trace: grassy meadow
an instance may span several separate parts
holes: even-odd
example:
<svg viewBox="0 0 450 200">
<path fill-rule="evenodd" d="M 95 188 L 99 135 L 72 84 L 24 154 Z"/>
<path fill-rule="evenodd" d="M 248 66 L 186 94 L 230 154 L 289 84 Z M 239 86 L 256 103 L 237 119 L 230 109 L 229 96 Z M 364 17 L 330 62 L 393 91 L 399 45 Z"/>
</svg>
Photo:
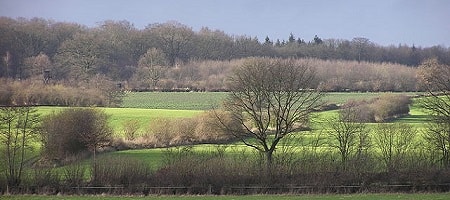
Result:
<svg viewBox="0 0 450 200">
<path fill-rule="evenodd" d="M 221 103 L 226 97 L 227 93 L 223 92 L 139 92 L 135 93 L 128 93 L 124 98 L 121 108 L 98 108 L 104 110 L 110 116 L 109 123 L 114 131 L 116 136 L 122 136 L 124 123 L 131 120 L 135 120 L 139 122 L 140 127 L 139 132 L 144 132 L 151 121 L 157 118 L 189 118 L 200 114 L 209 109 L 220 107 Z M 385 93 L 326 93 L 323 98 L 323 102 L 328 103 L 342 104 L 350 100 L 368 100 L 384 94 Z M 417 106 L 415 102 L 411 107 L 410 115 L 402 117 L 393 121 L 393 122 L 414 124 L 417 128 L 422 128 L 427 120 L 427 114 Z M 312 126 L 316 129 L 323 129 L 329 119 L 337 115 L 337 110 L 331 110 L 312 114 Z M 39 113 L 44 116 L 52 112 L 65 108 L 63 107 L 58 107 L 44 106 L 39 108 Z M 409 95 L 415 95 L 415 93 L 402 93 Z"/>
<path fill-rule="evenodd" d="M 313 113 L 311 120 L 312 122 L 313 132 L 303 133 L 297 135 L 290 139 L 289 144 L 296 143 L 295 145 L 306 146 L 311 145 L 318 137 L 322 139 L 322 143 L 327 143 L 327 138 L 326 133 L 329 129 L 327 122 L 332 118 L 337 116 L 337 110 L 333 110 Z M 116 117 L 112 116 L 111 120 L 115 122 L 116 126 L 120 125 L 120 121 L 124 119 L 128 114 L 135 115 L 131 113 L 126 114 L 120 112 L 125 111 L 147 111 L 148 116 L 185 117 L 194 116 L 204 111 L 200 110 L 183 110 L 183 108 L 187 108 L 186 105 L 173 105 L 176 110 L 164 109 L 163 110 L 157 109 L 128 108 L 106 109 L 107 113 L 114 114 L 110 111 L 114 110 L 118 112 Z M 192 92 L 188 93 L 164 93 L 164 96 L 159 97 L 153 93 L 143 93 L 138 95 L 140 99 L 147 99 L 148 103 L 162 101 L 158 98 L 166 99 L 173 94 L 173 98 L 192 99 L 196 99 L 199 105 L 206 105 L 210 102 L 219 102 L 225 98 L 225 93 L 201 93 Z M 391 123 L 408 123 L 419 129 L 423 129 L 427 120 L 427 114 L 418 106 L 418 100 L 414 100 L 410 108 L 410 115 L 396 119 Z M 341 104 L 349 100 L 368 100 L 384 94 L 385 93 L 329 93 L 324 96 L 323 102 Z M 144 150 L 129 150 L 112 153 L 118 155 L 124 155 L 147 160 L 154 166 L 163 159 L 164 149 L 148 149 Z M 215 152 L 217 147 L 214 145 L 202 144 L 204 145 L 196 145 L 192 150 L 196 152 Z M 239 143 L 229 144 L 227 151 L 232 154 L 244 150 L 253 151 Z M 135 93 L 126 97 L 124 101 L 132 102 L 136 95 Z M 201 98 L 195 97 L 196 95 L 208 97 L 203 102 Z M 147 119 L 151 121 L 152 117 L 147 118 L 143 116 L 141 119 Z M 206 106 L 211 107 L 218 106 L 219 104 Z M 368 124 L 369 128 L 377 124 Z M 406 93 L 409 95 L 414 95 L 414 93 Z M 148 156 L 154 158 L 149 160 Z M 187 103 L 192 106 L 192 103 Z M 216 99 L 213 101 L 210 99 Z M 155 114 L 161 112 L 163 113 L 157 114 Z M 138 105 L 133 106 L 138 107 Z"/>
<path fill-rule="evenodd" d="M 219 106 L 221 101 L 226 97 L 226 93 L 199 93 L 195 92 L 175 93 L 133 93 L 126 95 L 122 108 L 99 108 L 104 110 L 110 117 L 109 122 L 115 132 L 115 136 L 122 137 L 123 123 L 129 120 L 136 120 L 140 122 L 141 126 L 140 131 L 145 131 L 145 129 L 151 121 L 157 118 L 187 118 L 199 115 L 210 108 Z M 321 151 L 321 149 L 335 153 L 330 147 L 328 143 L 329 139 L 326 133 L 330 131 L 327 122 L 338 114 L 337 110 L 332 110 L 314 113 L 310 120 L 314 131 L 295 134 L 290 138 L 286 138 L 281 145 L 288 146 L 297 146 L 293 151 L 302 152 L 306 151 L 320 138 L 320 146 L 317 150 Z M 173 156 L 184 147 L 138 149 L 108 152 L 99 155 L 99 159 L 119 159 L 124 157 L 139 160 L 149 165 L 152 170 L 156 170 L 163 166 L 168 160 L 168 156 Z M 356 195 L 325 195 L 277 196 L 245 196 L 245 199 L 274 199 L 365 199 L 446 199 L 450 194 L 358 194 Z M 199 155 L 219 153 L 222 148 L 226 148 L 225 154 L 231 156 L 258 156 L 254 150 L 245 146 L 240 141 L 226 145 L 206 144 L 199 144 L 188 147 L 190 151 Z M 417 99 L 410 107 L 410 115 L 396 119 L 391 123 L 406 123 L 411 124 L 419 129 L 424 128 L 425 122 L 427 122 L 427 114 L 418 106 Z M 324 101 L 328 103 L 342 104 L 351 99 L 363 100 L 364 99 L 368 100 L 383 94 L 384 93 L 331 93 L 325 95 Z M 39 107 L 38 111 L 43 115 L 65 108 L 59 107 L 47 107 Z M 240 195 L 219 197 L 225 199 L 241 199 Z M 22 196 L 21 199 L 40 199 L 40 196 Z M 91 159 L 83 161 L 85 167 L 89 168 Z M 86 197 L 63 197 L 60 199 L 81 199 Z M 186 196 L 177 196 L 176 198 L 189 199 L 192 197 Z M 165 101 L 171 102 L 169 106 L 165 106 L 161 103 Z M 167 197 L 152 197 L 149 199 L 164 199 Z M 368 124 L 369 129 L 377 124 Z M 201 199 L 209 199 L 209 196 L 202 196 Z M 63 166 L 56 170 L 62 171 L 65 167 Z M 59 199 L 61 198 L 57 196 L 53 196 L 50 198 Z M 191 102 L 185 99 L 196 99 Z M 96 196 L 92 198 L 104 198 Z M 171 196 L 166 199 L 173 199 Z M 134 199 L 139 197 L 129 197 Z M 86 179 L 90 176 L 87 174 Z"/>
<path fill-rule="evenodd" d="M 150 121 L 156 118 L 187 118 L 192 117 L 203 112 L 202 110 L 186 110 L 164 109 L 156 109 L 134 108 L 98 108 L 105 111 L 109 116 L 109 123 L 113 129 L 116 134 L 120 134 L 123 128 L 123 124 L 127 121 L 132 120 L 136 120 L 140 123 L 141 129 L 145 129 L 148 125 Z M 47 115 L 53 112 L 58 110 L 65 109 L 64 107 L 57 107 L 46 106 L 42 107 L 39 107 L 38 112 L 43 116 Z"/>
<path fill-rule="evenodd" d="M 158 118 L 188 118 L 199 114 L 211 108 L 219 106 L 221 101 L 226 97 L 226 93 L 221 92 L 213 93 L 191 92 L 168 93 L 158 92 L 143 92 L 141 93 L 131 93 L 125 96 L 123 104 L 121 108 L 102 108 L 110 117 L 109 122 L 117 136 L 121 136 L 124 122 L 131 120 L 135 120 L 139 121 L 141 126 L 140 131 L 143 132 L 151 120 Z M 325 137 L 324 135 L 328 130 L 327 121 L 337 115 L 337 110 L 314 113 L 312 117 L 312 127 L 316 130 L 311 133 L 302 133 L 301 136 L 295 136 L 296 140 L 303 145 L 307 145 L 317 138 L 318 133 Z M 109 153 L 104 156 L 125 156 L 139 159 L 149 163 L 151 166 L 156 167 L 160 165 L 163 159 L 165 149 L 142 149 L 138 150 L 128 150 Z M 384 94 L 382 93 L 329 93 L 324 96 L 324 102 L 340 104 L 352 99 L 357 100 L 368 100 Z M 425 112 L 421 110 L 415 101 L 411 107 L 410 115 L 394 120 L 395 123 L 408 123 L 422 129 L 427 120 L 427 116 Z M 192 150 L 199 152 L 211 152 L 218 148 L 214 145 L 197 145 Z M 65 109 L 60 107 L 40 107 L 39 111 L 43 116 L 56 110 Z M 233 149 L 237 152 L 247 148 L 238 143 L 229 145 L 232 147 L 227 150 Z"/>
<path fill-rule="evenodd" d="M 110 124 L 116 133 L 122 132 L 123 123 L 129 120 L 135 120 L 139 121 L 142 129 L 146 127 L 150 121 L 156 118 L 181 118 L 192 117 L 205 111 L 214 108 L 218 108 L 226 97 L 228 93 L 222 92 L 138 92 L 136 93 L 129 93 L 124 97 L 123 102 L 120 108 L 102 108 L 110 117 Z M 382 93 L 328 93 L 323 96 L 323 101 L 327 103 L 332 103 L 341 104 L 351 99 L 356 100 L 368 100 L 384 94 Z M 426 115 L 417 109 L 411 111 L 412 115 L 405 118 L 402 122 L 413 123 L 415 122 L 420 123 Z M 39 113 L 46 115 L 50 113 L 65 108 L 61 107 L 44 106 L 39 108 Z M 336 113 L 336 111 L 328 111 L 321 113 L 315 113 L 318 117 L 320 122 Z M 406 93 L 413 95 L 415 93 Z"/>
</svg>

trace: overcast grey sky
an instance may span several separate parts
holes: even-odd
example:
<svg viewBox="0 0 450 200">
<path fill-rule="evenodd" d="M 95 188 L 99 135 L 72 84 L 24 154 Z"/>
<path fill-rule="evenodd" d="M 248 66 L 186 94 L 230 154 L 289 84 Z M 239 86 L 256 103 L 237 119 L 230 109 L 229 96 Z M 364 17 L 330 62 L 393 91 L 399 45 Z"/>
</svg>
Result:
<svg viewBox="0 0 450 200">
<path fill-rule="evenodd" d="M 149 24 L 160 23 L 174 20 L 191 27 L 197 32 L 202 26 L 221 30 L 231 35 L 245 35 L 257 38 L 262 42 L 267 35 L 274 40 L 278 38 L 286 40 L 290 33 L 307 41 L 312 40 L 315 34 L 324 39 L 332 38 L 350 40 L 355 37 L 365 37 L 380 45 L 392 45 L 405 44 L 426 47 L 436 45 L 450 46 L 450 0 L 326 0 L 183 0 L 0 0 L 0 15 L 14 18 L 21 17 L 29 18 L 38 17 L 58 21 L 75 22 L 91 27 L 104 20 L 127 20 L 140 30 Z"/>
</svg>

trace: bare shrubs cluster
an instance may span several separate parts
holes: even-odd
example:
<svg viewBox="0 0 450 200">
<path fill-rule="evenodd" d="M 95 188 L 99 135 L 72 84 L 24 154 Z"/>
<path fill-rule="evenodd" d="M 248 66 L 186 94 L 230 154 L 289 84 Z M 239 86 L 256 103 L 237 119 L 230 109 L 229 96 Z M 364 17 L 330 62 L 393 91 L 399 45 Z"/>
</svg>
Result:
<svg viewBox="0 0 450 200">
<path fill-rule="evenodd" d="M 138 131 L 140 128 L 140 122 L 137 120 L 128 120 L 124 122 L 123 123 L 123 131 L 126 139 L 129 140 L 133 140 L 137 137 Z"/>
<path fill-rule="evenodd" d="M 417 72 L 417 68 L 412 68 L 404 65 L 389 63 L 380 63 L 334 60 L 324 60 L 309 58 L 296 59 L 297 62 L 307 63 L 311 68 L 315 70 L 317 79 L 312 83 L 314 87 L 318 87 L 327 92 L 354 91 L 367 92 L 367 91 L 378 92 L 403 92 L 424 90 L 418 83 Z M 221 91 L 230 90 L 226 84 L 227 78 L 237 66 L 240 66 L 249 59 L 235 59 L 228 61 L 193 60 L 175 68 L 166 68 L 157 85 L 158 90 L 171 90 L 175 88 L 185 88 L 196 91 Z M 142 91 L 155 89 L 154 86 L 150 86 L 140 79 L 134 78 L 128 81 L 128 87 L 137 91 Z"/>
<path fill-rule="evenodd" d="M 330 136 L 333 142 L 330 142 L 330 146 L 338 150 L 341 158 L 342 168 L 345 172 L 348 168 L 348 161 L 353 158 L 361 158 L 367 149 L 370 145 L 370 140 L 367 128 L 365 123 L 360 119 L 367 119 L 362 117 L 362 109 L 358 107 L 354 106 L 349 106 L 340 111 L 338 117 L 334 118 L 329 121 L 329 125 L 331 129 Z"/>
<path fill-rule="evenodd" d="M 143 184 L 148 181 L 150 174 L 150 168 L 147 162 L 133 158 L 131 158 L 120 156 L 116 156 L 114 157 L 104 157 L 99 159 L 96 168 L 95 176 L 97 177 L 91 179 L 96 181 L 90 184 L 105 186 L 114 186 L 118 185 L 125 186 L 132 186 L 139 185 Z"/>
<path fill-rule="evenodd" d="M 392 172 L 397 170 L 403 170 L 405 165 L 406 159 L 413 151 L 416 143 L 415 139 L 417 134 L 417 130 L 410 125 L 397 123 L 395 124 L 379 124 L 374 130 L 373 134 L 373 138 L 375 145 L 380 151 L 379 155 L 380 159 L 385 165 L 388 172 Z"/>
<path fill-rule="evenodd" d="M 388 94 L 384 94 L 377 98 L 373 99 L 369 101 L 356 101 L 352 100 L 348 102 L 341 107 L 343 108 L 342 112 L 353 112 L 357 113 L 353 120 L 360 122 L 385 122 L 408 114 L 410 110 L 409 106 L 411 103 L 410 97 L 403 95 Z"/>
<path fill-rule="evenodd" d="M 110 141 L 110 137 L 112 132 L 107 123 L 108 116 L 102 111 L 94 108 L 69 108 L 50 114 L 43 119 L 41 137 L 42 135 L 43 151 L 43 155 L 44 157 L 58 161 L 63 161 L 75 155 L 88 151 L 94 151 L 98 148 Z"/>
<path fill-rule="evenodd" d="M 368 91 L 377 92 L 399 92 L 416 91 L 420 89 L 416 75 L 417 69 L 402 65 L 391 63 L 384 63 L 362 62 L 353 61 L 331 60 L 310 59 L 309 63 L 317 70 L 317 74 L 320 81 L 320 87 L 325 91 L 359 91 L 364 92 Z"/>
<path fill-rule="evenodd" d="M 113 96 L 109 93 L 95 88 L 79 87 L 73 87 L 61 84 L 55 84 L 47 85 L 40 82 L 29 80 L 19 81 L 10 82 L 0 88 L 0 105 L 47 105 L 70 106 L 92 106 L 96 105 L 98 106 L 117 105 L 117 96 Z"/>
<path fill-rule="evenodd" d="M 227 132 L 219 127 L 220 123 L 216 117 L 216 115 L 222 116 L 227 124 L 234 126 L 240 126 L 231 118 L 230 114 L 223 111 L 209 111 L 192 118 L 160 118 L 153 120 L 149 125 L 148 132 L 142 137 L 148 137 L 151 144 L 146 144 L 161 147 L 192 144 L 207 143 L 217 143 L 229 141 L 234 138 L 226 133 Z"/>
</svg>

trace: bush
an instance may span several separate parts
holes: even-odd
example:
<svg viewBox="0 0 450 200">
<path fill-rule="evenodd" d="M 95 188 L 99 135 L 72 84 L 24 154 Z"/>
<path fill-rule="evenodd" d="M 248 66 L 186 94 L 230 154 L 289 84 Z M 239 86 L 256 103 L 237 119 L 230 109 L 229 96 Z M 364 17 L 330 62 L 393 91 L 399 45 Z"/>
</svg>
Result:
<svg viewBox="0 0 450 200">
<path fill-rule="evenodd" d="M 358 114 L 351 120 L 355 120 L 354 122 L 366 123 L 375 122 L 374 110 L 370 107 L 371 103 L 366 101 L 359 101 L 349 100 L 348 102 L 343 105 L 340 111 L 344 116 L 347 115 L 351 114 L 355 115 L 352 113 L 345 113 L 348 112 L 352 112 L 354 111 Z"/>
<path fill-rule="evenodd" d="M 375 142 L 375 144 L 378 148 L 380 153 L 380 159 L 385 165 L 387 172 L 391 172 L 395 170 L 401 170 L 405 164 L 406 157 L 408 157 L 408 153 L 413 149 L 415 137 L 418 131 L 410 125 L 406 124 L 394 123 L 396 124 L 379 124 L 374 130 L 373 138 Z"/>
<path fill-rule="evenodd" d="M 175 124 L 173 119 L 163 118 L 158 118 L 154 120 L 149 124 L 148 133 L 149 131 L 148 135 L 153 137 L 157 140 L 158 146 L 169 146 L 172 144 L 172 140 L 175 136 L 175 135 L 172 130 L 172 126 Z"/>
<path fill-rule="evenodd" d="M 388 121 L 389 120 L 393 118 L 396 118 L 400 116 L 408 114 L 410 110 L 408 105 L 412 102 L 411 101 L 409 97 L 405 95 L 384 94 L 379 98 L 372 103 L 372 107 L 374 111 L 374 113 L 375 121 L 380 122 Z"/>
<path fill-rule="evenodd" d="M 138 185 L 146 182 L 150 174 L 150 170 L 148 164 L 143 161 L 125 157 L 109 157 L 103 158 L 98 160 L 97 167 L 94 180 L 97 182 L 93 183 L 104 186 L 111 186 L 124 185 L 122 186 Z"/>
<path fill-rule="evenodd" d="M 220 194 L 222 186 L 232 186 L 258 184 L 263 177 L 258 175 L 260 171 L 257 164 L 251 155 L 239 156 L 235 158 L 216 156 L 212 154 L 193 152 L 185 148 L 172 148 L 165 153 L 166 163 L 167 164 L 154 173 L 153 178 L 153 184 L 160 186 L 189 186 L 205 188 L 209 185 L 211 186 L 214 194 Z M 206 191 L 196 191 L 202 193 L 206 193 Z M 241 163 L 247 163 L 244 165 Z M 190 191 L 194 193 L 195 191 Z"/>
<path fill-rule="evenodd" d="M 357 101 L 351 100 L 346 103 L 342 106 L 343 110 L 346 108 L 353 107 L 358 111 L 359 115 L 356 119 L 357 122 L 385 122 L 398 117 L 408 114 L 410 110 L 409 106 L 411 103 L 410 97 L 403 95 L 385 94 L 380 97 L 373 99 L 369 101 Z"/>
<path fill-rule="evenodd" d="M 38 193 L 43 193 L 52 192 L 51 188 L 57 188 L 60 184 L 60 178 L 59 173 L 54 170 L 51 168 L 37 168 L 35 169 L 34 170 L 34 175 L 32 180 L 34 184 L 37 188 L 39 190 Z"/>
<path fill-rule="evenodd" d="M 222 128 L 223 126 L 219 120 L 220 119 L 224 120 L 222 123 L 225 123 L 227 127 L 237 127 L 242 126 L 238 122 L 234 121 L 229 113 L 218 110 L 214 111 L 208 111 L 196 117 L 196 126 L 194 135 L 196 140 L 203 143 L 213 143 L 229 141 L 235 137 L 227 132 Z"/>
<path fill-rule="evenodd" d="M 221 128 L 223 125 L 218 120 L 217 116 L 221 117 L 224 123 L 235 127 L 240 125 L 231 118 L 228 113 L 221 111 L 209 111 L 192 118 L 157 118 L 150 123 L 146 135 L 147 141 L 152 141 L 156 143 L 152 146 L 163 147 L 191 144 L 206 143 L 217 143 L 229 141 L 234 138 L 232 135 L 227 133 L 225 129 Z M 149 147 L 153 145 L 145 145 Z"/>
<path fill-rule="evenodd" d="M 134 140 L 136 138 L 137 132 L 140 128 L 140 122 L 137 120 L 128 120 L 123 123 L 123 128 L 124 134 L 127 140 Z"/>
<path fill-rule="evenodd" d="M 123 95 L 121 91 L 117 91 L 113 88 L 116 84 L 109 82 L 100 87 L 80 86 L 71 86 L 55 83 L 57 84 L 46 85 L 39 81 L 27 80 L 22 81 L 12 81 L 7 83 L 4 87 L 0 88 L 0 105 L 23 105 L 27 104 L 38 105 L 78 106 L 115 106 L 120 104 Z M 98 85 L 97 83 L 92 85 Z"/>
<path fill-rule="evenodd" d="M 72 155 L 76 155 L 91 149 L 94 150 L 104 143 L 109 143 L 109 137 L 112 132 L 107 123 L 108 117 L 103 111 L 92 108 L 69 108 L 61 111 L 52 113 L 44 118 L 42 124 L 42 131 L 41 133 L 43 145 L 43 153 L 45 157 L 58 160 L 63 160 Z"/>
<path fill-rule="evenodd" d="M 63 175 L 66 187 L 67 186 L 74 187 L 78 187 L 82 185 L 84 181 L 85 177 L 86 168 L 78 161 L 78 162 L 72 164 L 65 167 L 63 173 Z"/>
</svg>

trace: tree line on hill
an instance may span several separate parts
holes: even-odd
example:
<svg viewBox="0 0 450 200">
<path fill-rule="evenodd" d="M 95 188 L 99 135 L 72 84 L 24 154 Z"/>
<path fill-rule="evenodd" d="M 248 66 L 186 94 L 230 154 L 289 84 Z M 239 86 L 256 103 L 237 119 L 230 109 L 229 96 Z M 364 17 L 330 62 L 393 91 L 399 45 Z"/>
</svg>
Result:
<svg viewBox="0 0 450 200">
<path fill-rule="evenodd" d="M 33 78 L 49 82 L 61 81 L 66 85 L 78 86 L 79 82 L 88 82 L 94 77 L 101 77 L 110 81 L 125 83 L 134 89 L 160 89 L 185 88 L 213 90 L 224 89 L 221 77 L 228 71 L 227 65 L 234 60 L 250 57 L 313 58 L 310 62 L 319 66 L 328 65 L 321 71 L 334 71 L 337 64 L 340 70 L 349 67 L 351 72 L 360 71 L 368 65 L 401 66 L 403 72 L 406 66 L 413 67 L 430 58 L 437 58 L 442 64 L 450 64 L 450 49 L 441 46 L 421 47 L 404 45 L 392 46 L 380 46 L 365 38 L 357 37 L 351 40 L 331 39 L 323 39 L 317 36 L 310 41 L 296 37 L 291 33 L 287 40 L 265 38 L 263 42 L 254 37 L 229 35 L 219 30 L 212 30 L 206 27 L 196 31 L 186 25 L 175 22 L 149 24 L 145 29 L 137 29 L 128 21 L 102 21 L 95 27 L 87 27 L 79 24 L 67 22 L 58 22 L 37 18 L 31 19 L 0 17 L 0 54 L 2 58 L 0 70 L 0 77 L 20 80 Z M 354 89 L 369 90 L 416 90 L 412 87 L 402 88 L 379 86 L 388 80 L 404 80 L 400 77 L 388 77 L 380 72 L 373 72 L 372 77 L 387 78 L 377 84 L 373 79 L 368 84 L 366 80 L 360 81 Z M 354 79 L 340 80 L 325 74 L 329 90 L 350 89 L 354 82 L 347 82 Z"/>
</svg>

